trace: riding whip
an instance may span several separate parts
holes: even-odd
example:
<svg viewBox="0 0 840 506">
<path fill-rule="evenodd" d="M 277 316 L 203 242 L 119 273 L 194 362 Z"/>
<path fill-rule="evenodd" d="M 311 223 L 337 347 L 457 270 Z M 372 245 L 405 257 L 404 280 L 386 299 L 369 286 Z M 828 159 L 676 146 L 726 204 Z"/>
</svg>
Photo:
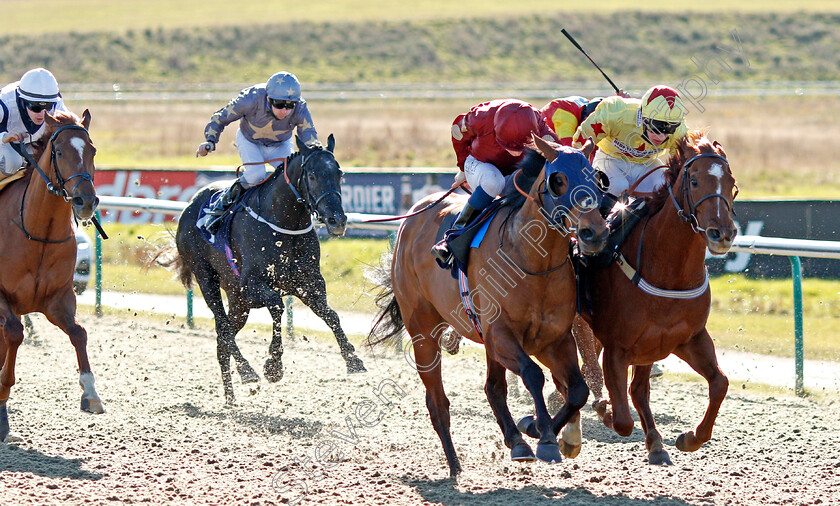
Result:
<svg viewBox="0 0 840 506">
<path fill-rule="evenodd" d="M 614 89 L 617 95 L 620 91 L 616 85 L 606 74 L 600 67 L 587 53 L 571 35 L 563 28 L 561 31 L 580 52 L 599 70 L 604 77 Z"/>
</svg>

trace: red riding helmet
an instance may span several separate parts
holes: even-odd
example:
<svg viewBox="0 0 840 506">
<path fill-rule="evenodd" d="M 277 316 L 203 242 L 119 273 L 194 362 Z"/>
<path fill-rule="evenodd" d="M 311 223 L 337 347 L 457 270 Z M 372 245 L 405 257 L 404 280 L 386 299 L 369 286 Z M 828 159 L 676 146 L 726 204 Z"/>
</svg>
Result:
<svg viewBox="0 0 840 506">
<path fill-rule="evenodd" d="M 538 133 L 539 129 L 538 122 L 538 112 L 530 104 L 517 100 L 511 100 L 498 108 L 494 117 L 494 129 L 497 142 L 504 148 L 513 151 L 521 151 L 523 147 L 532 143 L 532 133 Z"/>
</svg>

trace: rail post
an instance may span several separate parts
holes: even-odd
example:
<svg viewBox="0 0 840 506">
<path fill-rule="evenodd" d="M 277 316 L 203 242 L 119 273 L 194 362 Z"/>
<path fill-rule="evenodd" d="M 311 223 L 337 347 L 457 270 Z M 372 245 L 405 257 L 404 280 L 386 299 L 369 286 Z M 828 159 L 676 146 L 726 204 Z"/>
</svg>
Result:
<svg viewBox="0 0 840 506">
<path fill-rule="evenodd" d="M 187 304 L 187 311 L 186 318 L 188 327 L 192 329 L 195 327 L 194 321 L 193 308 L 193 291 L 190 287 L 186 292 Z"/>
<path fill-rule="evenodd" d="M 795 394 L 801 397 L 805 395 L 804 388 L 804 349 L 803 326 L 802 293 L 801 268 L 800 258 L 797 256 L 790 256 L 792 270 L 793 286 L 794 310 L 795 344 Z"/>
<path fill-rule="evenodd" d="M 94 241 L 95 247 L 95 262 L 96 266 L 95 279 L 95 315 L 99 317 L 103 316 L 102 303 L 102 240 L 98 230 L 96 228 Z M 101 223 L 101 216 L 100 211 L 96 210 L 95 215 L 96 219 Z"/>
</svg>

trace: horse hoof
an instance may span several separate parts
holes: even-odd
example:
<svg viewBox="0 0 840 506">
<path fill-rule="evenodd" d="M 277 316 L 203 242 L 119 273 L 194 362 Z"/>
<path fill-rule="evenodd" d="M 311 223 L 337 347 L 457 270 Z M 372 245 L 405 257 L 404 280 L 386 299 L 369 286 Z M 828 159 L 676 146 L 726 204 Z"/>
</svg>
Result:
<svg viewBox="0 0 840 506">
<path fill-rule="evenodd" d="M 702 442 L 699 441 L 694 434 L 692 430 L 681 434 L 677 438 L 676 443 L 676 447 L 680 450 L 684 452 L 692 452 L 697 450 L 702 446 Z"/>
<path fill-rule="evenodd" d="M 277 360 L 270 359 L 266 361 L 264 368 L 264 374 L 267 380 L 272 383 L 278 382 L 282 379 L 284 374 L 283 365 L 281 361 Z"/>
<path fill-rule="evenodd" d="M 368 372 L 362 361 L 356 355 L 346 359 L 347 365 L 347 370 L 349 374 L 360 373 Z"/>
<path fill-rule="evenodd" d="M 664 449 L 654 451 L 650 452 L 649 457 L 649 464 L 653 465 L 668 466 L 673 465 L 669 455 Z"/>
<path fill-rule="evenodd" d="M 540 460 L 549 463 L 558 463 L 562 461 L 562 457 L 557 443 L 539 443 L 537 449 L 536 457 Z"/>
<path fill-rule="evenodd" d="M 570 458 L 574 458 L 578 456 L 580 452 L 582 444 L 573 445 L 561 440 L 560 443 L 560 450 L 563 456 Z"/>
<path fill-rule="evenodd" d="M 540 434 L 535 424 L 535 419 L 533 415 L 529 415 L 524 417 L 523 417 L 517 422 L 516 426 L 518 430 L 522 433 L 527 435 L 535 439 L 539 439 Z"/>
<path fill-rule="evenodd" d="M 246 365 L 238 368 L 238 372 L 242 383 L 244 384 L 258 382 L 260 379 L 259 375 L 256 373 L 250 365 Z"/>
<path fill-rule="evenodd" d="M 526 443 L 520 441 L 519 443 L 515 444 L 511 450 L 511 460 L 519 462 L 530 462 L 535 460 L 536 458 L 530 446 Z"/>
<path fill-rule="evenodd" d="M 81 402 L 81 411 L 90 413 L 95 414 L 101 414 L 105 412 L 104 407 L 100 398 L 86 398 L 82 397 Z"/>
<path fill-rule="evenodd" d="M 602 399 L 595 399 L 592 404 L 592 408 L 596 413 L 602 420 L 606 414 L 607 408 L 607 404 L 608 404 L 606 399 L 600 398 Z"/>
<path fill-rule="evenodd" d="M 2 438 L 0 438 L 0 443 L 9 444 L 16 444 L 24 442 L 24 438 L 20 435 L 14 432 L 9 432 Z"/>
</svg>

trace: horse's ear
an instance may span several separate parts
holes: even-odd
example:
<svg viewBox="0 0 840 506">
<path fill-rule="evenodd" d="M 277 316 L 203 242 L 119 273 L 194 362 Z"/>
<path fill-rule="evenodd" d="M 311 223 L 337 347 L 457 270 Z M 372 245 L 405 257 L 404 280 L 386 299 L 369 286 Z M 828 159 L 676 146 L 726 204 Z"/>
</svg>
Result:
<svg viewBox="0 0 840 506">
<path fill-rule="evenodd" d="M 308 153 L 309 151 L 309 147 L 304 143 L 302 141 L 298 135 L 295 135 L 295 138 L 297 146 L 299 151 L 303 153 Z"/>
<path fill-rule="evenodd" d="M 45 123 L 46 123 L 48 127 L 55 127 L 59 124 L 57 120 L 48 112 L 46 112 L 45 115 Z"/>
<path fill-rule="evenodd" d="M 726 158 L 726 154 L 724 149 L 721 144 L 717 141 L 713 141 L 713 146 L 714 146 L 716 150 L 718 150 L 720 155 Z"/>
<path fill-rule="evenodd" d="M 334 152 L 335 142 L 334 135 L 330 134 L 327 140 L 327 150 L 330 152 Z"/>
<path fill-rule="evenodd" d="M 82 125 L 85 129 L 89 129 L 89 128 L 91 121 L 91 115 L 89 109 L 85 109 L 82 115 Z"/>
<path fill-rule="evenodd" d="M 539 150 L 548 162 L 553 162 L 558 156 L 557 152 L 548 142 L 544 140 L 540 137 L 532 134 L 534 142 Z"/>
</svg>

